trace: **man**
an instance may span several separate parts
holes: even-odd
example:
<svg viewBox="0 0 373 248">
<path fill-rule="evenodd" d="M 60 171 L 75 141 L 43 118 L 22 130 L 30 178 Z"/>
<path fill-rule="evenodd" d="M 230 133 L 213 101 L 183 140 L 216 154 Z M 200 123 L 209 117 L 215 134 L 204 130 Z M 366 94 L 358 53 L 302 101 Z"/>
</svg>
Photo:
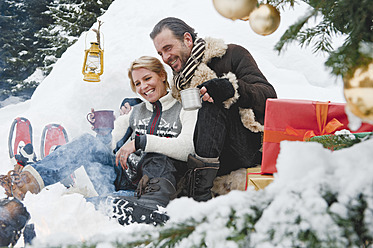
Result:
<svg viewBox="0 0 373 248">
<path fill-rule="evenodd" d="M 267 98 L 276 98 L 276 93 L 273 87 L 266 79 L 259 69 L 251 54 L 244 48 L 238 45 L 232 44 L 227 45 L 221 40 L 210 38 L 200 39 L 194 29 L 178 18 L 169 17 L 160 21 L 153 29 L 150 36 L 158 53 L 166 64 L 170 66 L 174 73 L 172 92 L 175 98 L 180 99 L 180 90 L 192 87 L 199 87 L 203 102 L 202 107 L 199 111 L 194 136 L 195 156 L 189 156 L 188 165 L 190 173 L 189 195 L 198 201 L 205 201 L 211 199 L 211 187 L 216 176 L 225 175 L 240 168 L 254 167 L 261 162 L 261 134 L 263 130 L 265 106 Z"/>
</svg>

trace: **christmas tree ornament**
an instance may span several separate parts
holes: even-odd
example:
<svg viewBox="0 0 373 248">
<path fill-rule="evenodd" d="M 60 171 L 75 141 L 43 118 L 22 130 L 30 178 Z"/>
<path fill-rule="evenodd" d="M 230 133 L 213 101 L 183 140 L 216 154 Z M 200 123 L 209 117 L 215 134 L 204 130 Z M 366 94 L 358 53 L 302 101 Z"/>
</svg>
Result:
<svg viewBox="0 0 373 248">
<path fill-rule="evenodd" d="M 259 7 L 252 11 L 249 17 L 249 22 L 250 26 L 255 33 L 265 36 L 271 34 L 275 31 L 276 31 L 279 26 L 280 22 L 280 14 L 278 10 L 273 6 L 269 4 L 263 4 L 259 6 Z"/>
<path fill-rule="evenodd" d="M 96 33 L 96 41 L 91 41 L 90 43 L 90 47 L 91 48 L 87 49 L 87 44 L 85 44 L 86 48 L 85 49 L 84 63 L 83 64 L 82 72 L 84 76 L 83 80 L 89 82 L 100 82 L 100 77 L 103 73 L 103 58 L 104 52 L 102 48 L 101 49 L 102 42 L 101 37 L 102 39 L 102 33 L 100 33 L 100 26 L 103 24 L 99 21 L 99 25 L 98 29 L 92 29 L 92 31 Z M 86 35 L 86 42 L 84 43 L 87 43 L 87 38 L 88 32 Z"/>
<path fill-rule="evenodd" d="M 371 123 L 373 122 L 373 62 L 370 62 L 368 65 L 359 67 L 353 71 L 354 72 L 343 77 L 344 85 L 344 93 L 347 104 L 348 109 L 356 116 L 365 121 Z"/>
<path fill-rule="evenodd" d="M 215 8 L 219 13 L 220 14 L 225 17 L 233 20 L 240 19 L 249 16 L 252 11 L 256 8 L 257 4 L 257 0 L 213 0 L 213 4 Z"/>
</svg>

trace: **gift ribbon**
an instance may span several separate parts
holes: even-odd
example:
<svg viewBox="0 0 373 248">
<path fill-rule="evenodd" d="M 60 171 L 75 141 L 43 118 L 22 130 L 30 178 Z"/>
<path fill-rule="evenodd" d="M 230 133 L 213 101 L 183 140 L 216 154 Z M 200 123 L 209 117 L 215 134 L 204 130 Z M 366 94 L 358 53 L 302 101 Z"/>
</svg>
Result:
<svg viewBox="0 0 373 248">
<path fill-rule="evenodd" d="M 277 131 L 267 130 L 264 131 L 264 142 L 278 143 L 284 140 L 296 141 L 303 140 L 303 141 L 308 140 L 312 137 L 317 136 L 313 130 L 297 129 L 287 126 L 285 132 L 281 131 Z M 329 102 L 317 102 L 315 111 L 318 128 L 319 135 L 325 135 L 333 133 L 339 128 L 343 126 L 343 124 L 335 118 L 327 122 L 328 110 Z"/>
</svg>

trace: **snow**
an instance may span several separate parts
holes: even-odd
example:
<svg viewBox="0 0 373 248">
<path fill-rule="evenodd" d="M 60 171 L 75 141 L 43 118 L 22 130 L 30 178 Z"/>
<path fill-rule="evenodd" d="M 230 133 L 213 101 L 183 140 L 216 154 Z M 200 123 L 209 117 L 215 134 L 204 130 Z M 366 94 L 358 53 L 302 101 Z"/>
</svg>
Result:
<svg viewBox="0 0 373 248">
<path fill-rule="evenodd" d="M 281 12 L 281 23 L 279 29 L 272 35 L 263 37 L 254 33 L 247 22 L 230 20 L 220 16 L 213 6 L 212 1 L 188 0 L 171 1 L 167 0 L 153 0 L 127 1 L 113 1 L 109 9 L 100 19 L 103 23 L 101 30 L 105 37 L 104 50 L 105 67 L 100 83 L 90 83 L 83 81 L 82 68 L 86 35 L 82 34 L 78 41 L 68 49 L 58 61 L 51 73 L 38 87 L 30 100 L 9 105 L 0 109 L 0 158 L 2 162 L 0 174 L 4 174 L 14 166 L 9 160 L 7 146 L 9 129 L 14 118 L 22 116 L 27 118 L 32 122 L 34 146 L 38 155 L 41 134 L 45 124 L 58 123 L 65 127 L 71 140 L 84 133 L 93 133 L 85 117 L 91 109 L 112 109 L 119 116 L 119 104 L 124 97 L 136 96 L 130 89 L 127 73 L 127 69 L 133 60 L 143 55 L 158 56 L 149 37 L 150 32 L 155 24 L 164 17 L 171 16 L 179 17 L 195 28 L 200 37 L 210 36 L 223 39 L 228 43 L 236 43 L 242 45 L 252 53 L 263 73 L 276 89 L 280 99 L 302 99 L 337 102 L 344 102 L 342 80 L 331 76 L 324 65 L 325 56 L 312 54 L 312 50 L 291 45 L 280 55 L 272 49 L 288 26 L 305 13 L 307 7 L 303 4 Z M 186 198 L 178 199 L 172 202 L 167 208 L 172 223 L 181 222 L 190 218 L 202 220 L 204 216 L 209 216 L 206 224 L 199 226 L 195 233 L 179 244 L 180 247 L 189 247 L 193 244 L 198 245 L 201 233 L 207 233 L 205 238 L 212 247 L 235 247 L 234 242 L 225 240 L 230 231 L 222 222 L 217 216 L 229 216 L 231 206 L 241 206 L 241 212 L 250 212 L 245 207 L 246 202 L 273 200 L 255 227 L 257 232 L 253 234 L 252 241 L 260 247 L 272 247 L 267 234 L 271 228 L 278 230 L 274 238 L 276 243 L 284 247 L 294 245 L 290 239 L 291 233 L 310 228 L 321 237 L 331 233 L 336 237 L 341 237 L 342 233 L 329 216 L 325 216 L 325 202 L 320 199 L 321 185 L 334 192 L 339 192 L 339 203 L 330 209 L 341 215 L 346 215 L 346 209 L 342 203 L 348 203 L 356 192 L 361 191 L 372 197 L 373 167 L 371 167 L 373 142 L 367 141 L 350 148 L 334 152 L 323 149 L 320 144 L 296 142 L 282 142 L 275 180 L 265 191 L 257 192 L 250 188 L 247 192 L 233 192 L 205 203 L 198 203 Z M 24 203 L 32 217 L 30 222 L 35 224 L 36 234 L 35 247 L 55 246 L 82 241 L 100 241 L 100 247 L 112 247 L 110 242 L 117 238 L 128 241 L 134 239 L 131 234 L 151 230 L 155 227 L 135 224 L 124 228 L 98 211 L 79 194 L 69 194 L 60 183 L 48 187 L 37 195 L 27 194 Z M 301 216 L 301 223 L 290 225 L 296 216 Z M 366 220 L 372 222 L 373 218 L 371 211 Z M 172 72 L 167 68 L 170 77 Z M 371 197 L 368 203 L 372 206 Z M 1 187 L 0 196 L 4 192 Z"/>
</svg>

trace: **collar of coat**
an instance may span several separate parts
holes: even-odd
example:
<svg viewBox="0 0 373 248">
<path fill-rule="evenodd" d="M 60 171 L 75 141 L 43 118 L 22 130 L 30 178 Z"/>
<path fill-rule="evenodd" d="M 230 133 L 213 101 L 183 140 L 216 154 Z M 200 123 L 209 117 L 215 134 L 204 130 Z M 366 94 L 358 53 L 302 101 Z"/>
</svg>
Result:
<svg viewBox="0 0 373 248">
<path fill-rule="evenodd" d="M 224 56 L 228 47 L 228 45 L 224 43 L 223 39 L 217 39 L 208 37 L 204 39 L 206 43 L 204 55 L 201 62 L 198 66 L 190 83 L 187 88 L 193 88 L 201 84 L 206 81 L 217 77 L 216 73 L 206 65 L 211 61 L 212 58 Z M 232 84 L 235 90 L 235 95 L 227 100 L 223 104 L 228 110 L 230 106 L 238 100 L 239 96 L 237 89 L 238 89 L 238 82 L 236 76 L 231 72 L 226 73 L 228 74 L 223 75 L 223 78 L 227 78 Z M 180 91 L 172 84 L 172 93 L 173 97 L 180 101 L 181 101 Z"/>
</svg>

